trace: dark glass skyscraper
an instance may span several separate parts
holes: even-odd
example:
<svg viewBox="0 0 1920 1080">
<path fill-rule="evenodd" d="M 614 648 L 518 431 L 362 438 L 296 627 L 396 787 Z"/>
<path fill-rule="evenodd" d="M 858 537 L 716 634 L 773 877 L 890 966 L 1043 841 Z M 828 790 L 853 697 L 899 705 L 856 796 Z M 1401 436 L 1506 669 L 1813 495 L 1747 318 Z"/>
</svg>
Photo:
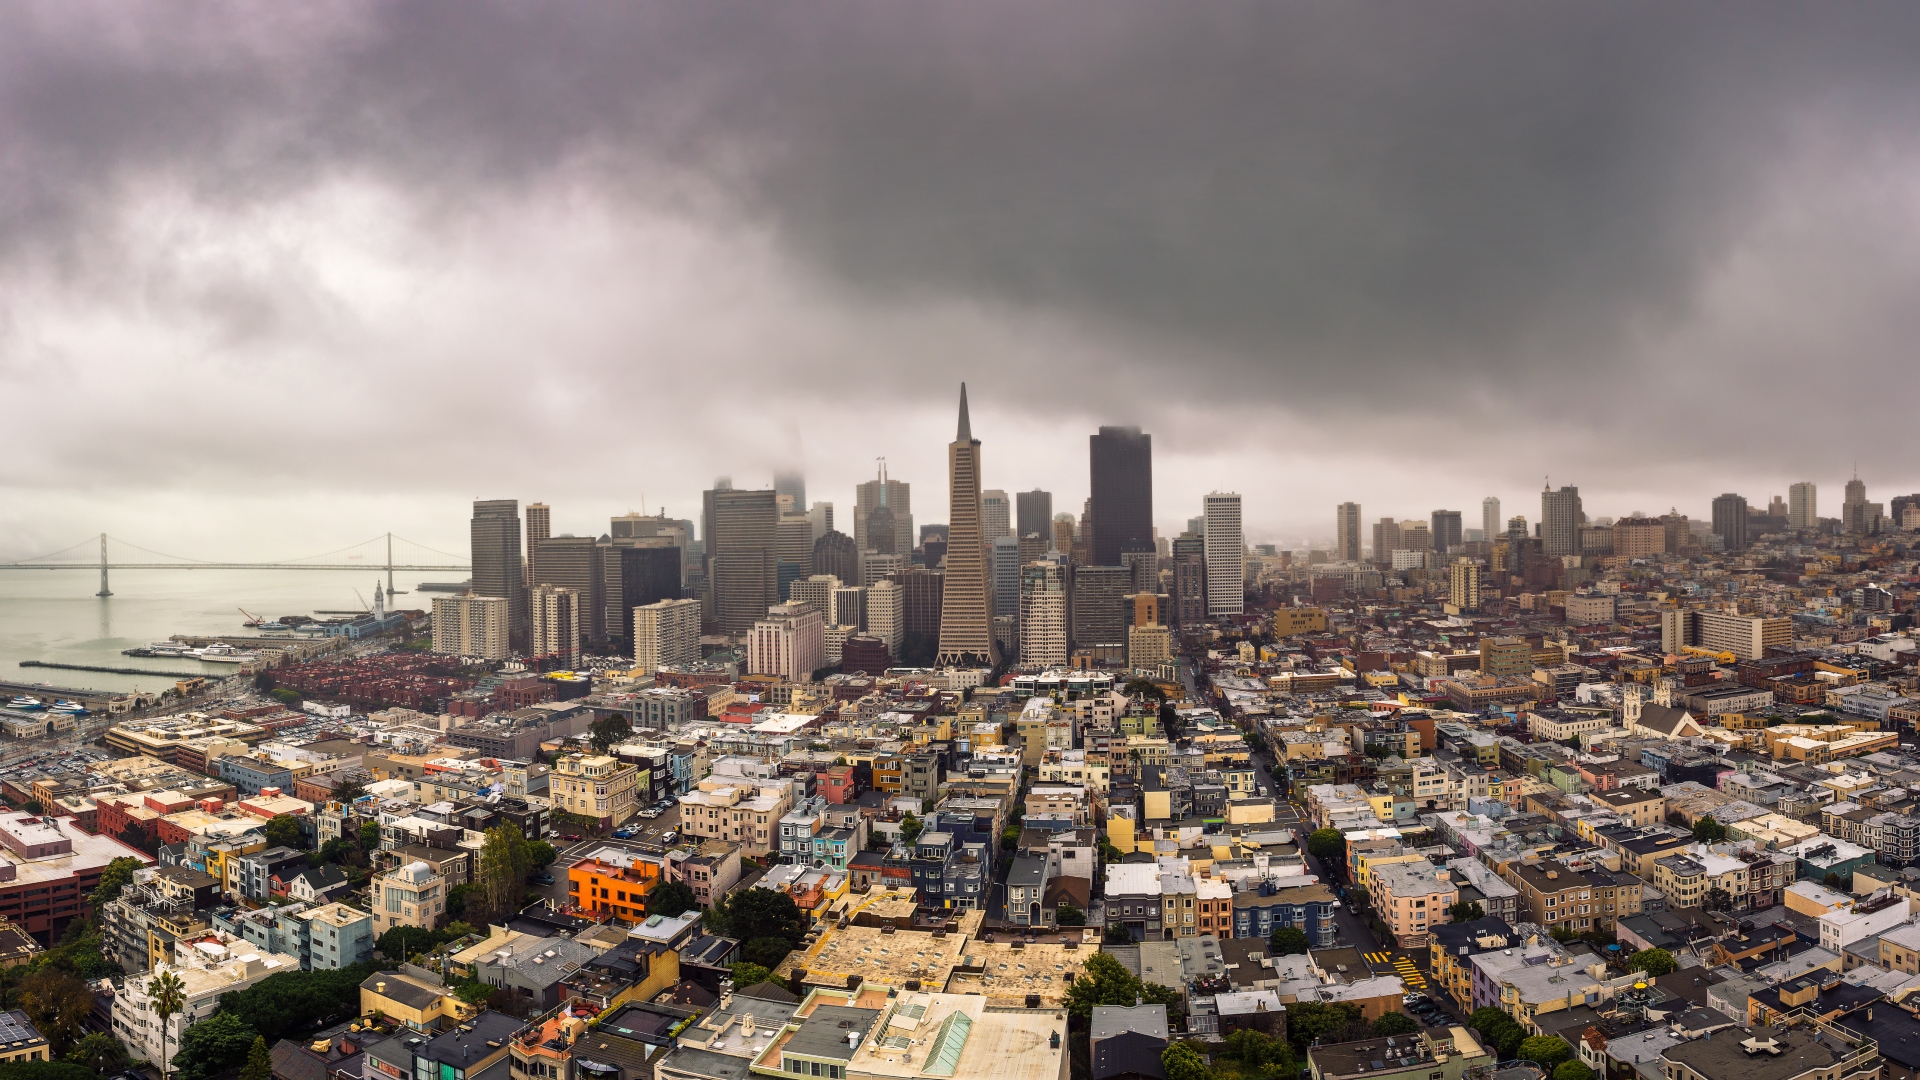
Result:
<svg viewBox="0 0 1920 1080">
<path fill-rule="evenodd" d="M 1035 534 L 1050 539 L 1052 512 L 1052 496 L 1050 492 L 1037 490 L 1016 493 L 1016 538 L 1023 538 Z"/>
<path fill-rule="evenodd" d="M 1443 554 L 1459 547 L 1462 542 L 1462 512 L 1455 510 L 1436 510 L 1432 512 L 1430 537 L 1433 550 Z"/>
<path fill-rule="evenodd" d="M 1745 498 L 1735 493 L 1725 493 L 1712 500 L 1712 531 L 1721 536 L 1726 551 L 1733 552 L 1745 550 L 1749 546 L 1748 525 L 1748 504 Z"/>
<path fill-rule="evenodd" d="M 525 650 L 528 630 L 528 597 L 524 575 L 518 500 L 476 500 L 470 527 L 470 550 L 472 569 L 472 590 L 474 595 L 506 598 L 509 602 L 509 639 L 511 648 Z"/>
<path fill-rule="evenodd" d="M 778 514 L 774 490 L 716 490 L 708 492 L 712 526 L 708 542 L 709 578 L 715 617 L 723 634 L 745 634 L 778 598 L 776 543 Z"/>
<path fill-rule="evenodd" d="M 1154 551 L 1153 532 L 1151 437 L 1136 427 L 1103 426 L 1090 439 L 1091 515 L 1092 539 L 1089 547 L 1093 565 L 1120 566 L 1123 551 Z"/>
</svg>

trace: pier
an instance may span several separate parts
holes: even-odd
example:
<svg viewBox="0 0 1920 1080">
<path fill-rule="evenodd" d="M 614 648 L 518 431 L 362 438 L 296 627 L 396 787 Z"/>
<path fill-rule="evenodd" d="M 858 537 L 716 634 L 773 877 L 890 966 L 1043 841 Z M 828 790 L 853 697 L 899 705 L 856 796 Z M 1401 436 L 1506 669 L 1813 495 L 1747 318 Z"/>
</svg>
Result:
<svg viewBox="0 0 1920 1080">
<path fill-rule="evenodd" d="M 220 678 L 219 673 L 197 672 L 177 672 L 140 668 L 85 665 L 30 660 L 20 661 L 20 667 L 53 669 L 86 672 L 159 677 L 177 679 Z M 55 692 L 48 688 L 47 693 Z"/>
</svg>

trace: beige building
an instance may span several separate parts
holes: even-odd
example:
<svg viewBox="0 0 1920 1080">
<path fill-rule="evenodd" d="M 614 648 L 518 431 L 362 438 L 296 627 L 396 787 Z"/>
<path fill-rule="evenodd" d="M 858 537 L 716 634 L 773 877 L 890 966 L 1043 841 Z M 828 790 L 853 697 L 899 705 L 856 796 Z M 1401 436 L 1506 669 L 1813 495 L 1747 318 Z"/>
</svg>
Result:
<svg viewBox="0 0 1920 1080">
<path fill-rule="evenodd" d="M 615 757 L 574 752 L 558 759 L 549 778 L 550 794 L 555 808 L 579 817 L 597 819 L 601 826 L 617 825 L 626 821 L 636 810 L 637 766 L 624 765 Z"/>
<path fill-rule="evenodd" d="M 950 505 L 949 529 L 936 666 L 991 667 L 998 661 L 998 649 L 992 633 L 993 609 L 981 515 L 981 443 L 971 435 L 965 388 L 962 384 L 956 438 L 949 446 Z"/>
<path fill-rule="evenodd" d="M 1064 667 L 1069 661 L 1067 610 L 1067 599 L 1064 568 L 1056 563 L 1042 561 L 1027 564 L 1021 570 L 1020 661 L 1023 666 Z"/>
<path fill-rule="evenodd" d="M 531 633 L 529 652 L 536 657 L 554 657 L 564 666 L 570 666 L 580 658 L 580 596 L 572 589 L 543 584 L 533 587 L 530 595 Z"/>
<path fill-rule="evenodd" d="M 725 841 L 739 845 L 742 855 L 765 856 L 779 845 L 779 820 L 792 809 L 791 787 L 784 782 L 759 785 L 746 778 L 711 776 L 699 783 L 698 788 L 680 797 L 680 830 L 685 837 Z"/>
<path fill-rule="evenodd" d="M 662 600 L 634 608 L 634 643 L 636 667 L 646 675 L 672 665 L 697 663 L 700 658 L 699 640 L 701 619 L 700 601 L 692 599 Z"/>
<path fill-rule="evenodd" d="M 505 659 L 509 654 L 509 632 L 510 604 L 506 598 L 475 596 L 435 597 L 432 610 L 432 644 L 435 652 L 446 655 L 487 659 Z"/>
<path fill-rule="evenodd" d="M 1128 632 L 1128 666 L 1133 669 L 1153 669 L 1171 660 L 1172 633 L 1168 627 L 1158 624 L 1132 627 Z"/>
<path fill-rule="evenodd" d="M 426 861 L 416 861 L 375 876 L 371 883 L 371 906 L 373 910 L 373 931 L 375 938 L 396 926 L 413 926 L 428 929 L 436 929 L 446 911 L 447 879 Z"/>
</svg>

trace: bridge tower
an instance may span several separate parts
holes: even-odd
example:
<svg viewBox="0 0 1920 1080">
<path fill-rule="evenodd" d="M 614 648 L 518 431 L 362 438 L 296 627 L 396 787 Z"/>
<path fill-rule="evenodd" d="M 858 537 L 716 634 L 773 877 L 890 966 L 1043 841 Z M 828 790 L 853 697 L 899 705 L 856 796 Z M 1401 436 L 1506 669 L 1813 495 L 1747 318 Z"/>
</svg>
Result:
<svg viewBox="0 0 1920 1080">
<path fill-rule="evenodd" d="M 100 587 L 96 597 L 107 598 L 113 595 L 109 587 L 107 536 L 104 532 L 99 536 L 100 546 Z"/>
</svg>

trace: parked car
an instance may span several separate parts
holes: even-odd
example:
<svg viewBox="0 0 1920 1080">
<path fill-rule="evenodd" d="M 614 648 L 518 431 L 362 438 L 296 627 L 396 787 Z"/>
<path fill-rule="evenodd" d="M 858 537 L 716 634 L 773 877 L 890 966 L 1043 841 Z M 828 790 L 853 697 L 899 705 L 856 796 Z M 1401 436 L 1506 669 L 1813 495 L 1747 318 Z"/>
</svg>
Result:
<svg viewBox="0 0 1920 1080">
<path fill-rule="evenodd" d="M 540 873 L 532 876 L 531 881 L 536 884 L 541 885 L 550 885 L 554 884 L 556 879 L 550 873 Z"/>
</svg>

